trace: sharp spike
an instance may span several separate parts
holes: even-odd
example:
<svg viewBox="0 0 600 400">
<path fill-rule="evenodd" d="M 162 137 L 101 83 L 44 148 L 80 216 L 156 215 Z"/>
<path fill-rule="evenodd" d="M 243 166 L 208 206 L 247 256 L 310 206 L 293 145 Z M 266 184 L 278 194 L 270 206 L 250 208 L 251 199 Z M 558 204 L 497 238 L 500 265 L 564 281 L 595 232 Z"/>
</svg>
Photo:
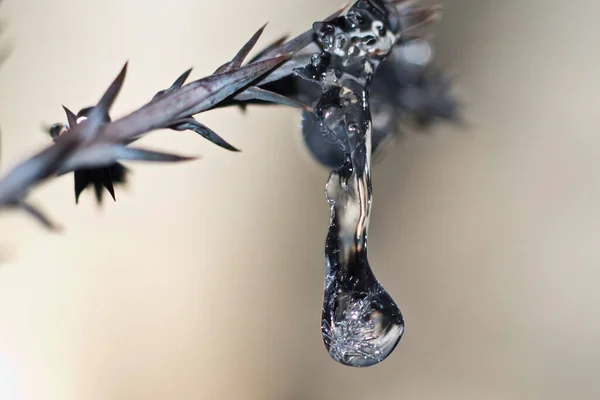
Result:
<svg viewBox="0 0 600 400">
<path fill-rule="evenodd" d="M 192 68 L 190 68 L 187 70 L 177 78 L 173 84 L 167 89 L 159 91 L 154 97 L 153 100 L 163 96 L 177 89 L 181 88 L 187 79 L 190 74 L 192 70 Z"/>
<path fill-rule="evenodd" d="M 268 23 L 265 23 L 262 27 L 257 30 L 253 35 L 244 45 L 238 52 L 231 61 L 223 65 L 216 70 L 215 73 L 220 73 L 229 71 L 235 69 L 239 68 L 249 53 L 253 48 L 262 34 Z"/>
<path fill-rule="evenodd" d="M 23 201 L 19 203 L 19 207 L 25 211 L 39 222 L 48 229 L 52 231 L 57 232 L 61 231 L 61 228 L 55 224 L 39 210 L 33 206 Z"/>
<path fill-rule="evenodd" d="M 122 68 L 119 74 L 111 84 L 102 97 L 96 106 L 99 110 L 104 112 L 108 114 L 111 108 L 123 85 L 127 70 L 128 62 L 126 62 Z"/>
<path fill-rule="evenodd" d="M 65 106 L 64 105 L 62 106 L 66 114 L 68 125 L 69 123 L 69 128 L 73 128 L 76 124 L 77 126 L 77 118 L 75 114 L 69 109 Z"/>
<path fill-rule="evenodd" d="M 175 122 L 171 129 L 179 131 L 190 130 L 195 132 L 208 140 L 213 143 L 225 149 L 236 152 L 239 152 L 240 150 L 231 145 L 223 139 L 217 134 L 209 128 L 204 125 L 193 118 L 189 117 L 190 118 L 185 118 Z"/>
<path fill-rule="evenodd" d="M 302 109 L 307 111 L 311 111 L 311 107 L 277 93 L 257 87 L 250 87 L 245 90 L 239 94 L 234 97 L 234 100 L 241 101 L 258 100 L 276 104 L 285 105 Z"/>
<path fill-rule="evenodd" d="M 260 59 L 266 54 L 277 48 L 283 44 L 288 38 L 288 35 L 284 35 L 278 39 L 273 42 L 265 48 L 252 58 L 251 57 L 250 61 L 247 63 L 250 64 Z"/>
<path fill-rule="evenodd" d="M 190 157 L 173 154 L 154 151 L 137 148 L 127 147 L 123 147 L 119 150 L 116 158 L 123 160 L 139 161 L 160 162 L 174 162 L 189 161 L 197 159 L 197 157 Z"/>
</svg>

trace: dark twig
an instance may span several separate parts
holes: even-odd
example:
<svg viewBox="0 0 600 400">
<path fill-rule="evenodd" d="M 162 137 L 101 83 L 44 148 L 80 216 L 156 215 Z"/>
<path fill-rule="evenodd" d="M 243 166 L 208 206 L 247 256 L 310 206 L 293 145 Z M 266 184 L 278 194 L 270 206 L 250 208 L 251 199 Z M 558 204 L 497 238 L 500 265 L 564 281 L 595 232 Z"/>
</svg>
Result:
<svg viewBox="0 0 600 400">
<path fill-rule="evenodd" d="M 247 87 L 291 57 L 288 53 L 253 62 L 245 66 L 239 66 L 239 55 L 233 59 L 226 71 L 183 85 L 191 70 L 181 75 L 170 88 L 160 92 L 149 102 L 137 110 L 113 122 L 105 122 L 110 109 L 122 87 L 126 75 L 127 63 L 96 105 L 89 108 L 86 117 L 78 119 L 72 111 L 64 106 L 69 128 L 55 138 L 55 144 L 17 165 L 0 180 L 0 208 L 22 208 L 48 227 L 54 227 L 46 217 L 23 200 L 32 187 L 51 177 L 73 171 L 111 166 L 120 160 L 135 161 L 173 162 L 191 160 L 195 158 L 129 147 L 131 143 L 145 134 L 158 129 L 192 130 L 222 147 L 232 150 L 237 150 L 204 125 L 193 119 L 192 115 L 209 110 L 236 93 L 242 93 Z M 246 45 L 243 50 L 246 54 L 249 50 Z M 243 97 L 237 101 L 245 101 Z"/>
<path fill-rule="evenodd" d="M 179 131 L 190 130 L 223 148 L 232 151 L 240 151 L 193 117 L 198 114 L 217 108 L 231 106 L 245 107 L 250 104 L 278 104 L 300 108 L 306 113 L 311 112 L 311 96 L 305 96 L 295 81 L 294 69 L 308 65 L 312 54 L 319 49 L 313 28 L 287 41 L 285 37 L 278 39 L 244 63 L 267 25 L 258 29 L 254 34 L 230 60 L 222 65 L 211 75 L 186 84 L 191 68 L 179 76 L 169 88 L 160 91 L 147 103 L 133 112 L 113 121 L 110 117 L 110 110 L 123 85 L 127 70 L 127 62 L 95 106 L 85 108 L 76 114 L 64 107 L 68 124 L 56 124 L 47 129 L 55 142 L 34 156 L 20 163 L 6 174 L 0 181 L 0 208 L 22 208 L 48 227 L 55 227 L 44 215 L 23 201 L 31 188 L 52 177 L 74 171 L 76 196 L 89 184 L 95 185 L 98 201 L 102 201 L 100 192 L 104 186 L 114 199 L 114 184 L 126 181 L 119 171 L 118 180 L 109 170 L 122 161 L 178 162 L 197 159 L 192 157 L 147 150 L 129 146 L 135 141 L 154 130 L 167 129 Z M 422 23 L 430 22 L 436 13 L 435 8 L 411 8 L 413 1 L 396 1 L 401 15 L 408 20 L 415 20 Z M 324 20 L 328 21 L 342 14 L 346 6 Z"/>
</svg>

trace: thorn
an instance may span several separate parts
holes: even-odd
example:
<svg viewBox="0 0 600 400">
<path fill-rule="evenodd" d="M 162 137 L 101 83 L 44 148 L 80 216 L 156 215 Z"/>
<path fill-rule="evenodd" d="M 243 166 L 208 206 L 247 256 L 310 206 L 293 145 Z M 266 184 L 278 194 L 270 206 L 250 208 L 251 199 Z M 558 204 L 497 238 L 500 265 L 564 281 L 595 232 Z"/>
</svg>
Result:
<svg viewBox="0 0 600 400">
<path fill-rule="evenodd" d="M 77 118 L 75 114 L 69 109 L 65 106 L 63 105 L 62 107 L 66 114 L 68 124 L 71 129 L 76 125 L 77 125 Z"/>
<path fill-rule="evenodd" d="M 193 68 L 190 68 L 187 70 L 177 78 L 173 84 L 167 89 L 159 91 L 153 98 L 153 100 L 154 100 L 167 94 L 177 89 L 181 88 L 187 79 Z"/>
<path fill-rule="evenodd" d="M 119 150 L 116 158 L 122 160 L 157 162 L 176 162 L 196 160 L 198 157 L 181 156 L 179 155 L 154 151 L 137 148 L 127 147 L 123 147 Z"/>
<path fill-rule="evenodd" d="M 247 63 L 250 64 L 260 59 L 266 54 L 267 54 L 283 44 L 288 38 L 288 35 L 284 35 L 273 42 L 262 50 L 252 58 L 251 57 L 250 61 Z"/>
<path fill-rule="evenodd" d="M 193 68 L 189 68 L 189 69 L 185 71 L 182 75 L 180 75 L 170 88 L 170 89 L 174 89 L 179 88 L 183 85 L 189 76 L 192 71 Z"/>
<path fill-rule="evenodd" d="M 128 61 L 126 61 L 119 74 L 111 84 L 95 107 L 100 111 L 102 111 L 107 114 L 108 114 L 111 108 L 123 85 L 127 70 L 128 65 Z"/>
<path fill-rule="evenodd" d="M 33 206 L 23 201 L 22 201 L 17 205 L 48 229 L 54 232 L 61 232 L 62 228 L 52 222 L 39 210 Z"/>
<path fill-rule="evenodd" d="M 268 23 L 267 21 L 263 26 L 259 28 L 234 57 L 232 60 L 231 65 L 229 69 L 239 68 L 244 60 L 252 49 L 253 49 Z"/>
<path fill-rule="evenodd" d="M 199 122 L 192 117 L 177 120 L 171 127 L 172 130 L 181 131 L 190 130 L 200 135 L 208 140 L 213 143 L 227 150 L 235 152 L 241 151 L 227 142 L 212 130 L 203 124 Z"/>
<path fill-rule="evenodd" d="M 278 93 L 254 86 L 248 88 L 234 97 L 234 100 L 241 101 L 257 100 L 283 105 L 299 108 L 305 111 L 310 111 L 313 109 L 308 106 Z"/>
</svg>

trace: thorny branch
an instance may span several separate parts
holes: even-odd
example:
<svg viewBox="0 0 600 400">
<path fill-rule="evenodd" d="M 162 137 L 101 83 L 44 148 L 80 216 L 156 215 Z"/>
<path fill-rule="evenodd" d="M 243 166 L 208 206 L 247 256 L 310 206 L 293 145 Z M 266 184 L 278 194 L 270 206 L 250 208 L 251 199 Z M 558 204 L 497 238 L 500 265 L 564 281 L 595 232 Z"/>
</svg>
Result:
<svg viewBox="0 0 600 400">
<path fill-rule="evenodd" d="M 307 65 L 318 44 L 311 29 L 290 40 L 283 37 L 270 44 L 244 65 L 245 60 L 263 32 L 265 25 L 257 31 L 229 62 L 222 65 L 210 76 L 185 84 L 191 69 L 183 73 L 169 88 L 159 91 L 148 103 L 121 118 L 111 121 L 109 112 L 123 85 L 127 70 L 127 62 L 95 106 L 82 109 L 77 115 L 64 106 L 68 124 L 56 124 L 49 132 L 54 140 L 53 144 L 14 167 L 0 181 L 0 208 L 18 208 L 24 210 L 48 228 L 56 230 L 56 226 L 41 212 L 25 201 L 25 197 L 33 187 L 48 179 L 74 171 L 76 175 L 76 199 L 87 184 L 86 180 L 95 181 L 98 196 L 99 185 L 104 185 L 114 198 L 112 183 L 115 177 L 81 178 L 77 183 L 77 173 L 110 169 L 122 161 L 178 162 L 195 159 L 180 155 L 147 150 L 129 145 L 144 135 L 159 129 L 191 130 L 219 146 L 231 151 L 238 151 L 209 128 L 194 119 L 194 115 L 220 107 L 237 106 L 243 109 L 250 104 L 278 104 L 297 107 L 307 113 L 311 113 L 310 96 L 305 95 L 294 81 L 294 69 Z M 406 0 L 389 1 L 399 9 L 406 23 L 402 28 L 406 39 L 414 31 L 437 18 L 439 9 L 435 7 L 416 7 L 418 1 Z M 346 6 L 324 20 L 329 20 L 340 15 Z"/>
</svg>

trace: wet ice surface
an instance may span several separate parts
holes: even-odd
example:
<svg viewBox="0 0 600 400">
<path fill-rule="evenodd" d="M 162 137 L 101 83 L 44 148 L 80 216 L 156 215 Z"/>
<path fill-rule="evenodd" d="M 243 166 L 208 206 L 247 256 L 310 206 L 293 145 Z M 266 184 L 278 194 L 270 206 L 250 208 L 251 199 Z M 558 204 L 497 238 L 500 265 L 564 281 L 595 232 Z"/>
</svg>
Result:
<svg viewBox="0 0 600 400">
<path fill-rule="evenodd" d="M 346 365 L 361 367 L 377 364 L 387 357 L 394 349 L 402 336 L 404 329 L 403 317 L 398 307 L 392 298 L 378 282 L 370 267 L 367 256 L 367 233 L 371 203 L 370 173 L 357 174 L 352 162 L 348 162 L 340 169 L 331 173 L 326 189 L 327 199 L 331 207 L 331 220 L 326 242 L 326 267 L 324 297 L 322 316 L 322 333 L 325 344 L 332 358 Z"/>
<path fill-rule="evenodd" d="M 331 209 L 331 217 L 325 251 L 326 264 L 324 297 L 321 328 L 325 345 L 334 360 L 349 366 L 362 367 L 374 365 L 382 361 L 394 350 L 404 332 L 404 321 L 398 306 L 377 280 L 370 267 L 367 257 L 367 236 L 372 200 L 371 177 L 372 126 L 369 96 L 369 89 L 375 70 L 392 49 L 398 38 L 396 31 L 398 16 L 395 10 L 387 7 L 383 1 L 374 0 L 357 2 L 341 17 L 326 23 L 315 23 L 313 27 L 323 48 L 323 52 L 313 56 L 309 65 L 295 71 L 301 77 L 320 86 L 322 93 L 314 108 L 314 115 L 309 114 L 305 120 L 321 133 L 324 140 L 341 150 L 343 165 L 332 172 L 326 187 L 326 197 Z"/>
<path fill-rule="evenodd" d="M 372 118 L 372 151 L 375 155 L 387 140 L 401 136 L 405 129 L 422 131 L 438 121 L 456 121 L 460 119 L 458 105 L 453 95 L 451 81 L 432 62 L 432 49 L 427 41 L 420 38 L 407 40 L 401 39 L 389 55 L 378 68 L 370 88 L 370 103 Z M 305 144 L 313 158 L 322 165 L 331 169 L 339 168 L 344 163 L 344 153 L 335 140 L 320 124 L 314 114 L 304 112 L 302 118 L 302 132 Z M 307 98 L 315 97 L 309 85 L 303 84 L 302 93 L 310 93 Z M 310 102 L 302 98 L 305 103 Z"/>
</svg>

